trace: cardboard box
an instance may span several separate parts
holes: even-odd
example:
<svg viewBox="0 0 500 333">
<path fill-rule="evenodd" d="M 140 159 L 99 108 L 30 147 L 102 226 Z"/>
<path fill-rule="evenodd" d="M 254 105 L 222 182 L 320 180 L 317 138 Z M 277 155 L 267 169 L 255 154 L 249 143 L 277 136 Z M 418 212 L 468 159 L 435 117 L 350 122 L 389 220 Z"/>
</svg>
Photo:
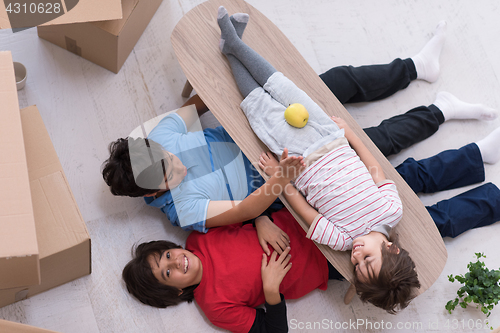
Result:
<svg viewBox="0 0 500 333">
<path fill-rule="evenodd" d="M 12 59 L 10 52 L 0 52 L 0 201 L 0 289 L 39 284 L 40 280 L 39 263 L 39 255 L 29 182 L 25 148 L 18 102 L 17 92 Z"/>
<path fill-rule="evenodd" d="M 5 0 L 0 2 L 0 29 L 27 27 L 31 27 L 39 25 L 51 25 L 86 22 L 121 19 L 122 15 L 121 0 L 50 0 L 42 1 L 38 0 L 29 2 L 25 0 Z M 53 4 L 57 2 L 61 4 L 63 12 L 59 10 L 54 10 L 53 5 L 47 6 L 48 2 Z M 10 18 L 6 9 L 10 2 Z M 30 8 L 32 3 L 37 3 L 37 8 Z M 15 16 L 11 16 L 16 12 L 20 12 Z M 39 2 L 43 4 L 38 8 Z M 19 6 L 14 4 L 19 2 Z M 59 11 L 59 14 L 54 13 Z M 49 12 L 53 14 L 44 13 Z"/>
<path fill-rule="evenodd" d="M 33 206 L 40 257 L 41 284 L 33 286 L 0 290 L 0 307 L 7 305 L 34 295 L 91 273 L 91 241 L 84 221 L 81 215 L 45 126 L 36 106 L 32 106 L 21 110 L 21 114 Z"/>
<path fill-rule="evenodd" d="M 57 333 L 57 332 L 49 330 L 47 330 L 35 327 L 8 321 L 2 320 L 0 318 L 0 332 L 11 333 Z"/>
<path fill-rule="evenodd" d="M 38 36 L 111 71 L 117 74 L 124 63 L 155 13 L 162 1 L 163 0 L 122 0 L 123 18 L 119 20 L 115 20 L 100 22 L 84 23 L 50 26 L 38 27 Z"/>
</svg>

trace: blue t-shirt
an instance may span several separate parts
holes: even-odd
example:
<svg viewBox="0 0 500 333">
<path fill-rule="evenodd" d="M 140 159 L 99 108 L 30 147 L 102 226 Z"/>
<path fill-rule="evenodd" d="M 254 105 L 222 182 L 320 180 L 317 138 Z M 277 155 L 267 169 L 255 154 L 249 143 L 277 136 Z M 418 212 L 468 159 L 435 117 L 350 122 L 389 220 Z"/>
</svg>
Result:
<svg viewBox="0 0 500 333">
<path fill-rule="evenodd" d="M 197 132 L 188 132 L 183 120 L 178 114 L 174 113 L 164 117 L 151 132 L 148 138 L 162 145 L 164 149 L 176 155 L 187 168 L 187 175 L 179 185 L 157 198 L 145 197 L 145 201 L 148 205 L 160 208 L 167 216 L 173 225 L 181 227 L 185 230 L 195 230 L 206 233 L 205 223 L 210 200 L 218 201 L 223 200 L 242 200 L 264 183 L 263 179 L 227 133 L 222 126 Z"/>
</svg>

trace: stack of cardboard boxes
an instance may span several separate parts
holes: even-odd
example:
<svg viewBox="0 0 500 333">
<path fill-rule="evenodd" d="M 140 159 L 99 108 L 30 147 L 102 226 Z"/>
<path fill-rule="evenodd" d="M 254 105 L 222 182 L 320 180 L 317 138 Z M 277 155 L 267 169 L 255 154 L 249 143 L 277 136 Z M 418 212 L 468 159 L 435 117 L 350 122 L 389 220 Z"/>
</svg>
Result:
<svg viewBox="0 0 500 333">
<path fill-rule="evenodd" d="M 10 52 L 0 52 L 0 98 L 2 102 L 2 109 L 0 113 L 0 274 L 0 307 L 13 303 L 91 273 L 91 241 L 83 219 L 74 198 L 55 150 L 36 106 L 19 110 L 12 60 Z M 0 321 L 0 332 L 6 323 Z"/>
<path fill-rule="evenodd" d="M 163 0 L 66 0 L 61 3 L 67 5 L 63 8 L 71 8 L 65 14 L 37 27 L 39 37 L 70 51 L 117 74 L 123 65 Z M 8 16 L 4 3 L 0 1 L 0 29 L 30 25 L 26 20 L 18 19 L 16 23 L 10 22 L 14 17 L 12 7 Z M 78 4 L 69 6 L 70 2 Z M 9 0 L 5 4 L 13 2 Z"/>
<path fill-rule="evenodd" d="M 56 153 L 37 107 L 33 106 L 19 110 L 13 67 L 13 60 L 9 51 L 0 52 L 0 268 L 0 307 L 11 304 L 91 273 L 91 240 Z M 73 10 L 38 29 L 39 36 L 112 71 L 117 74 L 159 6 L 162 0 L 88 0 L 79 2 Z M 50 332 L 41 329 L 0 320 L 0 332 Z M 0 7 L 0 28 L 10 28 L 9 21 Z M 109 21 L 92 22 L 105 19 Z"/>
<path fill-rule="evenodd" d="M 37 28 L 39 37 L 48 41 L 103 67 L 115 73 L 118 73 L 157 10 L 163 0 L 122 0 L 123 18 L 115 20 L 57 25 L 41 26 Z"/>
</svg>

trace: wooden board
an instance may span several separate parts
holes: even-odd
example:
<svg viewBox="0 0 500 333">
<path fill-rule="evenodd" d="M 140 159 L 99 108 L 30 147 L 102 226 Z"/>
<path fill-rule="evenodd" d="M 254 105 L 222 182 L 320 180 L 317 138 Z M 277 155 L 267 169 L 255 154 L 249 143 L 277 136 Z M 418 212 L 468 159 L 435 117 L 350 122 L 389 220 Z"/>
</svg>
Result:
<svg viewBox="0 0 500 333">
<path fill-rule="evenodd" d="M 328 115 L 337 115 L 344 119 L 369 148 L 380 163 L 387 177 L 395 181 L 404 206 L 403 220 L 396 227 L 402 246 L 409 251 L 416 264 L 421 286 L 419 294 L 425 291 L 436 281 L 443 269 L 447 258 L 447 253 L 442 239 L 433 221 L 420 200 L 366 135 L 319 77 L 281 31 L 261 13 L 243 0 L 211 0 L 199 5 L 190 11 L 179 21 L 171 35 L 172 44 L 179 62 L 187 78 L 197 93 L 235 141 L 252 163 L 256 163 L 261 152 L 267 149 L 253 132 L 245 116 L 239 106 L 243 99 L 237 87 L 226 58 L 219 50 L 220 29 L 217 24 L 217 10 L 220 5 L 224 5 L 230 14 L 244 12 L 250 14 L 250 21 L 243 36 L 243 40 L 271 63 L 277 70 L 282 72 L 308 94 Z M 350 252 L 339 252 L 322 245 L 317 245 L 325 256 L 339 271 L 343 276 L 352 282 L 353 268 L 350 259 Z M 303 220 L 286 204 L 303 228 L 307 228 Z"/>
</svg>

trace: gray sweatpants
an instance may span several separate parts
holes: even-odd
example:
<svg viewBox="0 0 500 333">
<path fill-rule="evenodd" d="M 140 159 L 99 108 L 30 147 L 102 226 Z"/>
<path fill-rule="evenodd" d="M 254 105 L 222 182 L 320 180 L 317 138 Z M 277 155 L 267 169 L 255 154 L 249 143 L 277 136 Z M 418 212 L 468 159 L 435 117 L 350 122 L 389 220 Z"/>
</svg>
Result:
<svg viewBox="0 0 500 333">
<path fill-rule="evenodd" d="M 320 107 L 303 91 L 281 73 L 276 71 L 268 80 L 264 86 L 255 89 L 242 101 L 241 106 L 253 130 L 263 143 L 276 155 L 281 156 L 284 148 L 288 148 L 289 155 L 301 156 L 305 157 L 326 144 L 344 135 L 344 131 L 340 129 Z M 292 103 L 300 103 L 309 111 L 309 119 L 305 127 L 297 128 L 288 124 L 284 117 L 284 111 Z"/>
</svg>

